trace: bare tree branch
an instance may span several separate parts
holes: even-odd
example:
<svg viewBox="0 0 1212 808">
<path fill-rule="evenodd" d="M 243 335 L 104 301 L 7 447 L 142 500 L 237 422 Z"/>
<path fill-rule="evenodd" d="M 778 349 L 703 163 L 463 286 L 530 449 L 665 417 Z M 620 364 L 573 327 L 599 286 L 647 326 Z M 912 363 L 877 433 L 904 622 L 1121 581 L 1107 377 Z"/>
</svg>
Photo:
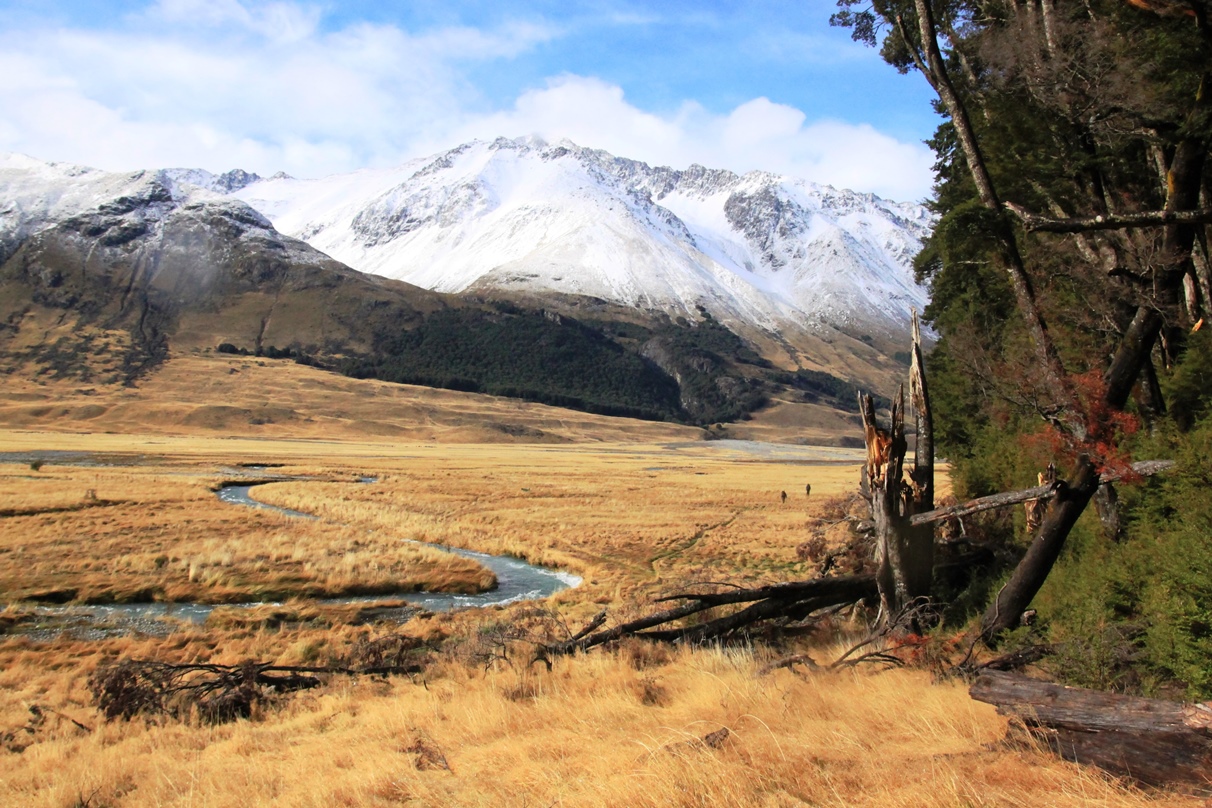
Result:
<svg viewBox="0 0 1212 808">
<path fill-rule="evenodd" d="M 1016 504 L 1032 500 L 1048 500 L 1056 497 L 1064 484 L 1059 482 L 1032 488 L 990 495 L 959 504 L 916 515 L 910 518 L 910 524 L 915 526 Z M 1176 464 L 1171 459 L 1135 462 L 1128 471 L 1106 472 L 1100 475 L 1100 483 L 1114 482 L 1129 477 L 1147 477 L 1173 468 Z"/>
<path fill-rule="evenodd" d="M 1012 202 L 1005 202 L 1004 207 L 1018 217 L 1028 232 L 1074 233 L 1149 227 L 1157 227 L 1175 224 L 1212 224 L 1212 209 L 1174 210 L 1149 211 L 1129 214 L 1108 214 L 1085 217 L 1053 218 L 1034 213 Z"/>
</svg>

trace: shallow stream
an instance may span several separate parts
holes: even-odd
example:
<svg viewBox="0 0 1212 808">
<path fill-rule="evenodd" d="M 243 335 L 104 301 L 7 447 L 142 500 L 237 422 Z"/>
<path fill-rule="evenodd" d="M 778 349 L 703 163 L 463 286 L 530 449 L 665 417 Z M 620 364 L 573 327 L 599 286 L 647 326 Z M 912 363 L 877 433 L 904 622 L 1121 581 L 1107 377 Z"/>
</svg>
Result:
<svg viewBox="0 0 1212 808">
<path fill-rule="evenodd" d="M 499 605 L 521 601 L 542 599 L 564 589 L 580 585 L 582 579 L 569 573 L 534 565 L 513 557 L 500 556 L 436 544 L 427 545 L 473 560 L 494 572 L 498 582 L 497 589 L 477 594 L 456 594 L 436 592 L 403 592 L 394 594 L 316 599 L 316 603 L 323 605 L 341 605 L 406 600 L 411 607 L 384 611 L 383 617 L 405 620 L 419 609 L 439 611 Z M 164 635 L 172 626 L 159 618 L 166 618 L 197 623 L 203 623 L 218 605 L 194 603 L 163 603 L 153 602 L 78 606 L 40 606 L 36 610 L 39 615 L 63 618 L 64 623 L 56 632 L 67 629 L 77 636 L 103 636 L 137 631 Z M 275 511 L 293 518 L 318 519 L 316 515 L 262 503 L 252 498 L 249 491 L 257 485 L 278 481 L 271 479 L 251 484 L 230 484 L 217 491 L 218 500 L 231 505 Z M 243 608 L 280 604 L 274 602 L 248 602 L 223 606 Z M 362 478 L 362 483 L 374 483 L 375 478 Z"/>
</svg>

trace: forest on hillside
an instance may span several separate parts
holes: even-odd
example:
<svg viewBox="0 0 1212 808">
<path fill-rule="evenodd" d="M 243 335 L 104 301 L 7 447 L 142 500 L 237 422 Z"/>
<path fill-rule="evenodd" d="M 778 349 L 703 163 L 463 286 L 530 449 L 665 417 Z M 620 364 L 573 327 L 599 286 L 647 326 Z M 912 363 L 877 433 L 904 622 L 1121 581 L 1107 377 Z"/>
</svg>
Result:
<svg viewBox="0 0 1212 808">
<path fill-rule="evenodd" d="M 1203 0 L 871 0 L 840 0 L 832 21 L 874 48 L 897 70 L 919 72 L 937 93 L 936 109 L 945 119 L 929 143 L 937 157 L 933 206 L 940 222 L 916 261 L 917 276 L 930 285 L 932 301 L 924 316 L 941 338 L 927 360 L 938 454 L 951 459 L 955 489 L 961 499 L 1046 484 L 1054 467 L 1056 498 L 1038 520 L 1019 507 L 992 510 L 965 520 L 966 538 L 996 548 L 998 566 L 963 592 L 950 594 L 954 614 L 980 617 L 983 638 L 1004 648 L 1044 648 L 1046 667 L 1064 683 L 1202 701 L 1212 698 L 1212 344 L 1209 238 L 1212 219 L 1212 6 Z M 1176 459 L 1175 469 L 1151 478 L 1105 482 L 1138 460 Z M 1037 620 L 1020 620 L 1029 604 Z"/>
<path fill-rule="evenodd" d="M 739 337 L 701 309 L 699 323 L 665 321 L 649 327 L 615 321 L 581 321 L 565 315 L 523 308 L 504 301 L 493 301 L 484 308 L 468 307 L 435 312 L 408 330 L 379 334 L 372 352 L 343 360 L 337 367 L 345 375 L 511 397 L 601 414 L 703 425 L 736 420 L 763 406 L 767 400 L 766 362 Z"/>
</svg>

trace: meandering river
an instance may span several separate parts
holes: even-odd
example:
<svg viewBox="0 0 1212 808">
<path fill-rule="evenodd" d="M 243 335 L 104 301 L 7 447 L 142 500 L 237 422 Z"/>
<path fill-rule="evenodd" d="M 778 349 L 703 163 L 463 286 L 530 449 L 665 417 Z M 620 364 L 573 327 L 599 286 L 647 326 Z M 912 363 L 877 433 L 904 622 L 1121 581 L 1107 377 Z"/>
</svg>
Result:
<svg viewBox="0 0 1212 808">
<path fill-rule="evenodd" d="M 400 619 L 406 619 L 418 608 L 435 611 L 491 606 L 545 598 L 561 590 L 580 585 L 579 577 L 566 572 L 534 565 L 513 557 L 500 556 L 436 544 L 427 545 L 476 561 L 494 572 L 499 584 L 494 590 L 476 594 L 456 594 L 436 592 L 403 592 L 396 594 L 317 599 L 320 604 L 372 603 L 390 600 L 404 600 L 413 605 L 400 611 Z M 162 633 L 164 624 L 158 618 L 170 618 L 197 623 L 203 623 L 217 606 L 212 604 L 154 602 L 76 606 L 41 606 L 36 611 L 47 616 L 64 616 L 75 627 L 103 631 L 101 625 L 125 631 L 133 629 Z M 219 501 L 235 506 L 271 510 L 293 518 L 318 519 L 316 515 L 259 502 L 249 494 L 254 486 L 280 480 L 263 480 L 256 483 L 225 485 L 217 491 Z M 270 601 L 224 605 L 245 608 L 274 604 Z M 362 483 L 374 483 L 374 478 L 363 478 Z"/>
</svg>

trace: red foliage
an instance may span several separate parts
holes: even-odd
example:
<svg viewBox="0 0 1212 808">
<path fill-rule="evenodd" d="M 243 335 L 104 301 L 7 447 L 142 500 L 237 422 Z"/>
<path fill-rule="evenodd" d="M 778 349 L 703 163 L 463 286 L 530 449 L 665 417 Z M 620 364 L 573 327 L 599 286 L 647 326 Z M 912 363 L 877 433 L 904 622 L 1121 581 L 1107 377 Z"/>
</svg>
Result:
<svg viewBox="0 0 1212 808">
<path fill-rule="evenodd" d="M 1024 437 L 1024 444 L 1028 447 L 1043 449 L 1050 457 L 1072 464 L 1080 455 L 1086 455 L 1100 472 L 1114 471 L 1130 476 L 1131 458 L 1121 445 L 1123 439 L 1139 430 L 1141 421 L 1135 416 L 1107 405 L 1105 401 L 1105 384 L 1101 372 L 1095 370 L 1070 377 L 1070 385 L 1077 394 L 1083 410 L 1082 416 L 1087 434 L 1084 439 L 1053 427 L 1044 427 L 1038 432 Z"/>
<path fill-rule="evenodd" d="M 896 638 L 891 652 L 909 666 L 935 670 L 941 670 L 954 664 L 963 653 L 967 642 L 967 637 L 961 630 L 952 633 L 923 636 L 915 633 L 909 633 Z"/>
</svg>

